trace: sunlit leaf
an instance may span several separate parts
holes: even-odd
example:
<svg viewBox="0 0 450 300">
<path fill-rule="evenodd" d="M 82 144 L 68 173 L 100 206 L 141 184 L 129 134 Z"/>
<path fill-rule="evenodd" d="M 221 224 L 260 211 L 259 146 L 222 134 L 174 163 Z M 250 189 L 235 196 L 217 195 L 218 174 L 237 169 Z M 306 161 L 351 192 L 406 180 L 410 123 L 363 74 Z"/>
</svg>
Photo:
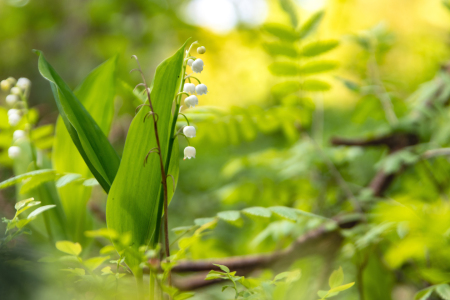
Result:
<svg viewBox="0 0 450 300">
<path fill-rule="evenodd" d="M 326 40 L 324 41 L 318 41 L 307 44 L 301 49 L 300 53 L 302 56 L 311 57 L 326 53 L 327 52 L 335 48 L 339 45 L 339 41 L 335 40 Z"/>
<path fill-rule="evenodd" d="M 270 72 L 274 75 L 279 76 L 295 76 L 299 75 L 301 69 L 299 65 L 295 63 L 291 62 L 274 62 L 276 63 L 272 63 L 269 67 Z"/>
<path fill-rule="evenodd" d="M 318 11 L 309 18 L 301 27 L 299 32 L 299 36 L 300 38 L 304 38 L 306 37 L 315 31 L 320 23 L 324 15 L 324 11 Z"/>
<path fill-rule="evenodd" d="M 287 41 L 295 41 L 299 39 L 300 38 L 299 36 L 294 30 L 287 26 L 275 23 L 270 23 L 266 24 L 262 27 L 265 32 L 279 38 L 279 39 Z"/>
<path fill-rule="evenodd" d="M 301 66 L 299 71 L 301 75 L 307 75 L 319 73 L 329 71 L 334 69 L 337 68 L 338 64 L 337 62 L 331 61 L 312 61 L 314 62 L 309 62 Z"/>
<path fill-rule="evenodd" d="M 307 91 L 314 92 L 327 91 L 331 89 L 331 87 L 328 83 L 321 80 L 314 79 L 311 79 L 303 81 L 301 88 L 302 90 Z"/>
<path fill-rule="evenodd" d="M 77 256 L 81 253 L 82 249 L 81 245 L 79 243 L 75 243 L 68 241 L 60 241 L 56 243 L 56 247 L 59 251 L 72 255 Z"/>
</svg>

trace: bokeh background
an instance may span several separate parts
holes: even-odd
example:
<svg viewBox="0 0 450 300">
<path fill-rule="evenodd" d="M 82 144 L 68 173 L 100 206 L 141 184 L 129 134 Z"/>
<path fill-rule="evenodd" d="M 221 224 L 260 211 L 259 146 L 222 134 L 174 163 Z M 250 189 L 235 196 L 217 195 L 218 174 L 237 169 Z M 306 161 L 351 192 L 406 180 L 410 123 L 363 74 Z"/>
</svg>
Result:
<svg viewBox="0 0 450 300">
<path fill-rule="evenodd" d="M 58 113 L 50 88 L 37 70 L 37 57 L 31 49 L 40 49 L 66 82 L 74 89 L 91 70 L 112 56 L 119 54 L 119 80 L 133 86 L 140 80 L 136 73 L 128 73 L 136 66 L 130 55 L 137 55 L 148 79 L 152 78 L 156 65 L 176 51 L 189 36 L 206 47 L 205 68 L 199 77 L 208 87 L 208 94 L 200 97 L 200 107 L 192 116 L 199 135 L 192 142 L 197 150 L 197 159 L 181 162 L 179 186 L 169 209 L 171 228 L 193 225 L 194 219 L 215 216 L 217 212 L 254 206 L 287 205 L 330 217 L 352 208 L 343 200 L 343 193 L 323 159 L 308 141 L 299 140 L 299 133 L 283 120 L 301 123 L 321 147 L 328 147 L 331 136 L 367 136 L 385 130 L 388 126 L 381 108 L 367 103 L 378 103 L 378 99 L 364 97 L 345 86 L 341 78 L 362 84 L 367 77 L 367 53 L 355 40 L 355 36 L 364 36 L 374 27 L 381 30 L 385 45 L 378 62 L 381 77 L 394 102 L 399 118 L 407 113 L 408 97 L 424 82 L 431 80 L 450 55 L 450 13 L 439 0 L 296 0 L 301 23 L 318 11 L 325 10 L 324 18 L 314 36 L 314 40 L 338 39 L 340 46 L 324 57 L 339 62 L 339 69 L 322 76 L 332 85 L 332 90 L 309 97 L 309 108 L 292 117 L 284 110 L 290 110 L 270 89 L 279 80 L 269 72 L 268 67 L 274 60 L 264 49 L 263 44 L 268 39 L 262 29 L 263 23 L 274 22 L 289 25 L 289 17 L 275 0 L 0 0 L 0 78 L 26 77 L 32 80 L 31 105 L 39 111 L 38 126 L 56 122 Z M 221 257 L 271 251 L 287 245 L 310 226 L 292 227 L 283 223 L 271 227 L 263 222 L 239 228 L 221 222 L 213 235 L 192 246 L 190 258 Z M 376 163 L 387 154 L 386 149 L 369 150 L 363 154 L 360 148 L 330 148 L 324 150 L 339 168 L 353 190 L 361 192 L 376 172 Z M 387 275 L 390 271 L 380 262 L 371 262 L 366 284 L 373 294 L 367 299 L 410 299 L 419 288 Z M 120 88 L 115 101 L 116 113 L 109 138 L 120 154 L 137 104 L 133 97 Z M 391 196 L 403 197 L 413 186 L 417 197 L 426 199 L 439 198 L 439 191 L 430 188 L 431 184 L 417 185 L 416 175 L 412 170 L 412 178 L 396 184 Z M 299 285 L 296 291 L 321 285 L 314 280 L 322 261 L 312 260 L 295 263 L 315 283 Z M 258 115 L 263 109 L 266 113 L 266 132 L 246 123 L 248 115 Z M 95 188 L 89 206 L 104 210 L 106 196 L 100 188 Z M 341 262 L 351 278 L 358 274 L 351 262 L 352 251 L 340 255 Z M 217 288 L 200 292 L 195 299 L 223 299 Z M 13 175 L 6 158 L 0 166 L 0 181 Z M 10 189 L 0 194 L 3 203 L 14 203 L 14 191 Z M 10 218 L 14 211 L 3 204 L 2 214 Z M 381 277 L 387 281 L 382 293 L 376 283 Z M 349 297 L 340 299 L 358 299 L 356 289 Z M 440 162 L 447 174 L 449 162 Z M 0 94 L 0 101 L 3 105 L 6 94 Z"/>
</svg>

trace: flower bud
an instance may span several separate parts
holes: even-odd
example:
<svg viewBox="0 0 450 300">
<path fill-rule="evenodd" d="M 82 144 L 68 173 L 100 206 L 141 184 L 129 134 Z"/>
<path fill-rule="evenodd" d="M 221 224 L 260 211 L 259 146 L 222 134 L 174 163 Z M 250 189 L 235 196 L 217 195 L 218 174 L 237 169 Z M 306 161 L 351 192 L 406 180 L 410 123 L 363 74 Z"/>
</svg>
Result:
<svg viewBox="0 0 450 300">
<path fill-rule="evenodd" d="M 194 94 L 196 89 L 195 85 L 192 83 L 185 83 L 183 89 L 183 91 L 191 94 Z"/>
<path fill-rule="evenodd" d="M 9 116 L 13 114 L 20 114 L 20 110 L 16 109 L 13 108 L 13 109 L 8 110 L 7 115 L 8 113 L 8 117 Z"/>
<path fill-rule="evenodd" d="M 20 156 L 21 150 L 18 146 L 11 146 L 8 150 L 8 156 L 12 159 L 18 158 Z"/>
<path fill-rule="evenodd" d="M 193 62 L 192 67 L 193 72 L 197 73 L 201 73 L 202 70 L 203 72 L 204 63 L 201 59 L 197 59 Z"/>
<path fill-rule="evenodd" d="M 196 107 L 194 106 L 198 105 L 198 98 L 194 95 L 192 95 L 190 96 L 186 98 L 185 98 L 184 102 L 187 107 Z"/>
<path fill-rule="evenodd" d="M 0 82 L 0 86 L 1 90 L 5 91 L 5 92 L 9 91 L 12 85 L 11 84 L 8 80 L 3 80 Z"/>
<path fill-rule="evenodd" d="M 10 93 L 14 95 L 21 95 L 22 92 L 20 88 L 18 87 L 15 87 L 11 88 L 11 89 Z"/>
<path fill-rule="evenodd" d="M 199 96 L 200 95 L 207 94 L 208 90 L 207 92 L 207 86 L 204 84 L 200 84 L 196 86 L 195 90 Z"/>
<path fill-rule="evenodd" d="M 10 77 L 6 79 L 10 84 L 12 86 L 16 85 L 16 81 L 17 82 L 15 78 L 11 77 Z"/>
<path fill-rule="evenodd" d="M 196 135 L 196 131 L 195 127 L 191 126 L 185 126 L 183 129 L 183 133 L 186 137 L 191 138 L 195 137 Z"/>
<path fill-rule="evenodd" d="M 6 103 L 11 106 L 12 106 L 17 102 L 20 100 L 19 96 L 11 94 L 6 97 Z"/>
<path fill-rule="evenodd" d="M 196 153 L 196 149 L 194 147 L 190 146 L 189 146 L 184 149 L 184 159 L 189 158 L 187 159 L 195 158 Z"/>
<path fill-rule="evenodd" d="M 193 59 L 188 59 L 187 64 L 187 66 L 188 64 L 191 68 L 194 61 Z"/>
<path fill-rule="evenodd" d="M 16 140 L 24 138 L 26 135 L 25 131 L 23 130 L 16 130 L 15 132 L 14 130 L 13 136 L 13 140 Z"/>
<path fill-rule="evenodd" d="M 19 78 L 17 82 L 16 86 L 22 89 L 23 90 L 24 90 L 28 89 L 31 85 L 31 81 L 27 78 L 21 77 L 23 78 Z"/>
<path fill-rule="evenodd" d="M 203 46 L 197 48 L 197 53 L 200 54 L 204 54 L 206 52 L 206 48 Z"/>
</svg>

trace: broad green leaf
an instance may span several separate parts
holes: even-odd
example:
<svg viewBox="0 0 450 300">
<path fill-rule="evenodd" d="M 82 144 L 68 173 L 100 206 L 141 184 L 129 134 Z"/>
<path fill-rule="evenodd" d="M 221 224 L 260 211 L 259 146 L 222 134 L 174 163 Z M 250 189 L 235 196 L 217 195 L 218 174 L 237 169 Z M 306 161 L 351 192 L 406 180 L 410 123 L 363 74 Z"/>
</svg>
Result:
<svg viewBox="0 0 450 300">
<path fill-rule="evenodd" d="M 216 220 L 216 218 L 198 218 L 194 220 L 194 224 L 198 226 L 201 226 L 207 224 Z"/>
<path fill-rule="evenodd" d="M 45 211 L 55 207 L 57 205 L 46 205 L 41 207 L 40 207 L 35 210 L 28 215 L 27 219 L 32 219 Z"/>
<path fill-rule="evenodd" d="M 59 251 L 72 255 L 77 256 L 81 253 L 82 249 L 81 245 L 78 243 L 74 243 L 70 241 L 60 241 L 56 243 L 56 247 Z"/>
<path fill-rule="evenodd" d="M 309 62 L 301 66 L 299 71 L 301 75 L 307 75 L 319 73 L 329 71 L 334 69 L 337 68 L 338 64 L 337 62 L 331 61 L 312 61 L 314 62 Z"/>
<path fill-rule="evenodd" d="M 325 41 L 318 41 L 307 44 L 301 49 L 300 53 L 302 56 L 311 57 L 319 55 L 327 52 L 335 48 L 339 45 L 339 41 L 335 40 L 327 40 Z"/>
<path fill-rule="evenodd" d="M 299 39 L 299 37 L 297 33 L 291 28 L 287 26 L 275 23 L 270 23 L 263 25 L 262 29 L 269 34 L 270 34 L 282 40 L 287 41 L 295 41 Z"/>
<path fill-rule="evenodd" d="M 15 205 L 15 209 L 18 211 L 22 208 L 26 206 L 29 203 L 35 200 L 33 199 L 35 198 L 31 198 L 23 200 L 22 200 L 16 203 Z"/>
<path fill-rule="evenodd" d="M 353 281 L 352 283 L 344 284 L 346 285 L 341 285 L 337 287 L 330 289 L 329 291 L 330 295 L 332 293 L 340 292 L 348 289 L 352 287 L 355 283 Z"/>
<path fill-rule="evenodd" d="M 161 173 L 158 153 L 151 153 L 144 167 L 144 160 L 149 151 L 156 146 L 154 127 L 152 118 L 148 118 L 144 123 L 144 117 L 150 110 L 148 106 L 143 106 L 134 118 L 130 126 L 126 140 L 122 160 L 115 180 L 108 196 L 106 214 L 108 228 L 113 229 L 120 234 L 130 232 L 132 248 L 137 250 L 141 245 L 148 245 L 156 227 L 156 223 L 162 216 L 155 216 L 158 209 L 161 180 Z M 158 131 L 161 147 L 161 153 L 164 162 L 167 156 L 172 106 L 177 90 L 180 84 L 185 44 L 174 55 L 161 63 L 156 70 L 151 97 L 155 113 L 158 115 Z M 134 272 L 139 272 L 140 261 L 131 257 L 126 257 L 127 263 Z M 120 245 L 115 244 L 117 250 L 121 251 Z M 176 163 L 177 159 L 170 159 Z M 176 178 L 177 174 L 171 174 Z"/>
<path fill-rule="evenodd" d="M 17 216 L 18 216 L 22 213 L 34 206 L 39 205 L 42 203 L 39 201 L 32 201 L 30 202 L 29 202 L 24 206 L 17 210 L 16 215 Z"/>
<path fill-rule="evenodd" d="M 269 67 L 270 72 L 274 75 L 279 76 L 295 76 L 299 75 L 300 71 L 301 70 L 299 65 L 295 63 L 291 62 L 274 62 L 276 63 L 272 63 Z"/>
<path fill-rule="evenodd" d="M 268 208 L 260 207 L 251 207 L 244 209 L 242 212 L 247 215 L 260 217 L 265 218 L 270 218 L 272 213 L 271 212 Z"/>
<path fill-rule="evenodd" d="M 43 170 L 38 170 L 18 175 L 12 178 L 6 180 L 0 183 L 0 189 L 3 189 L 13 185 L 21 182 L 27 179 L 31 178 L 35 176 L 40 176 L 46 174 L 56 174 L 56 170 L 46 169 L 41 169 Z"/>
<path fill-rule="evenodd" d="M 289 81 L 285 82 L 279 83 L 273 86 L 271 92 L 276 96 L 282 97 L 288 95 L 297 91 L 301 89 L 302 85 L 300 82 L 296 81 Z"/>
<path fill-rule="evenodd" d="M 339 286 L 343 283 L 344 277 L 344 275 L 342 267 L 339 267 L 339 269 L 334 271 L 333 272 L 329 278 L 329 285 L 332 289 Z"/>
<path fill-rule="evenodd" d="M 301 88 L 302 90 L 307 91 L 314 92 L 327 91 L 331 89 L 331 85 L 326 82 L 320 80 L 314 79 L 311 79 L 303 81 Z"/>
<path fill-rule="evenodd" d="M 93 177 L 90 171 L 89 162 L 86 163 L 82 153 L 80 154 L 78 145 L 72 141 L 72 137 L 66 127 L 64 119 L 60 116 L 57 121 L 52 159 L 54 168 L 60 173 L 70 173 L 60 179 L 57 183 L 58 191 L 67 219 L 67 227 L 71 237 L 75 241 L 83 242 L 85 238 L 84 231 L 90 230 L 86 213 L 86 206 L 91 194 L 92 185 L 70 183 L 77 179 L 75 173 L 80 177 L 87 178 Z M 92 71 L 75 90 L 74 94 L 80 100 L 81 104 L 91 116 L 103 134 L 107 136 L 109 132 L 114 112 L 115 80 L 117 59 L 114 58 L 107 61 Z M 117 161 L 117 156 L 111 163 L 116 165 Z M 104 181 L 100 180 L 104 188 Z"/>
<path fill-rule="evenodd" d="M 280 206 L 276 206 L 274 207 L 270 207 L 269 209 L 274 213 L 284 218 L 292 221 L 296 221 L 298 219 L 297 217 L 296 210 L 292 208 L 288 207 Z"/>
<path fill-rule="evenodd" d="M 299 56 L 299 51 L 292 43 L 282 42 L 273 42 L 271 43 L 264 43 L 263 46 L 266 52 L 271 55 L 274 56 L 284 56 L 288 57 L 295 58 Z"/>
<path fill-rule="evenodd" d="M 323 17 L 324 13 L 324 11 L 319 11 L 311 16 L 301 27 L 299 33 L 299 37 L 301 38 L 305 38 L 316 30 L 319 24 Z"/>
<path fill-rule="evenodd" d="M 39 58 L 39 70 L 42 76 L 49 81 L 60 113 L 63 121 L 72 139 L 81 155 L 93 174 L 102 186 L 106 192 L 108 192 L 117 172 L 120 161 L 118 156 L 99 126 L 74 94 L 49 63 L 45 59 L 41 51 L 37 51 Z"/>
<path fill-rule="evenodd" d="M 96 269 L 105 261 L 111 257 L 108 256 L 98 256 L 100 257 L 95 257 L 85 260 L 84 263 L 85 266 L 92 271 Z"/>
</svg>

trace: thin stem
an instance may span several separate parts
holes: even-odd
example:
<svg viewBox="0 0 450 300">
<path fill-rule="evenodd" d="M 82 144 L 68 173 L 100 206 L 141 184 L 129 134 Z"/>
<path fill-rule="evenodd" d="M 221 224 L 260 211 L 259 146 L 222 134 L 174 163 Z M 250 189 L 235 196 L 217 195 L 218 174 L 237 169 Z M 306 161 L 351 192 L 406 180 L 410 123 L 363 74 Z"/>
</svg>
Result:
<svg viewBox="0 0 450 300">
<path fill-rule="evenodd" d="M 196 80 L 197 80 L 198 83 L 201 84 L 201 81 L 197 78 L 191 75 L 189 75 L 185 77 L 185 80 L 188 79 L 190 83 L 190 78 L 192 78 Z"/>
<path fill-rule="evenodd" d="M 380 74 L 374 52 L 372 49 L 370 56 L 368 64 L 369 73 L 372 81 L 375 87 L 375 93 L 377 97 L 380 101 L 383 107 L 385 114 L 387 120 L 391 126 L 395 125 L 398 121 L 398 119 L 394 111 L 393 106 L 391 99 L 380 78 Z"/>
<path fill-rule="evenodd" d="M 188 126 L 190 126 L 189 120 L 188 119 L 183 113 L 179 113 L 178 115 L 182 115 L 185 119 L 187 122 Z"/>
</svg>

